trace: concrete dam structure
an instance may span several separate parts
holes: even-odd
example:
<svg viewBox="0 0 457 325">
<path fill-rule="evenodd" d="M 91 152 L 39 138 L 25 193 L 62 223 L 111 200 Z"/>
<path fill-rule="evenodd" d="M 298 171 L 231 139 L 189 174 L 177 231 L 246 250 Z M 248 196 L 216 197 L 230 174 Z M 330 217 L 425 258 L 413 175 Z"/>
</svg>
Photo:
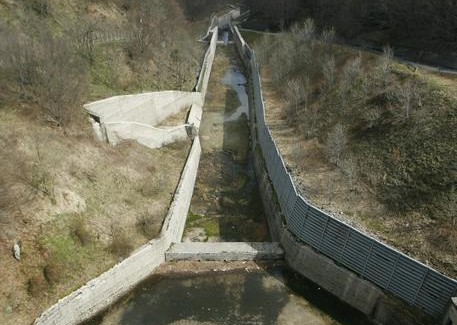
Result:
<svg viewBox="0 0 457 325">
<path fill-rule="evenodd" d="M 241 15 L 238 8 L 224 15 L 213 17 L 204 40 L 209 43 L 194 92 L 171 91 L 117 96 L 85 105 L 99 139 L 114 145 L 125 139 L 132 139 L 150 148 L 157 148 L 189 137 L 192 141 L 192 146 L 159 237 L 152 240 L 114 267 L 61 300 L 45 312 L 35 321 L 36 325 L 75 325 L 92 318 L 109 307 L 154 273 L 156 268 L 167 261 L 185 260 L 210 261 L 285 260 L 291 268 L 379 324 L 457 324 L 457 313 L 455 299 L 457 295 L 457 282 L 383 244 L 332 218 L 310 204 L 299 195 L 265 122 L 265 112 L 259 71 L 254 52 L 244 39 L 234 22 Z M 210 78 L 214 65 L 219 35 L 230 34 L 224 43 L 232 39 L 247 74 L 248 107 L 232 114 L 226 120 L 237 119 L 243 114 L 248 115 L 248 136 L 255 178 L 272 242 L 182 242 L 196 184 L 206 139 L 201 139 L 201 130 Z M 172 128 L 156 127 L 164 120 L 186 109 L 189 110 L 186 123 Z"/>
</svg>

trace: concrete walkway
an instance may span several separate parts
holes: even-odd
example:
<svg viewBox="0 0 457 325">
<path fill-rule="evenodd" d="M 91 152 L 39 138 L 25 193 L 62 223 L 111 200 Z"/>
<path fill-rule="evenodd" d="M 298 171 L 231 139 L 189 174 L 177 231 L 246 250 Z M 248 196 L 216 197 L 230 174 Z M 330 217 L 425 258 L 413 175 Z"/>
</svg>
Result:
<svg viewBox="0 0 457 325">
<path fill-rule="evenodd" d="M 165 254 L 166 261 L 191 260 L 200 261 L 241 261 L 264 260 L 278 260 L 284 258 L 284 253 L 277 242 L 192 242 L 174 244 Z"/>
</svg>

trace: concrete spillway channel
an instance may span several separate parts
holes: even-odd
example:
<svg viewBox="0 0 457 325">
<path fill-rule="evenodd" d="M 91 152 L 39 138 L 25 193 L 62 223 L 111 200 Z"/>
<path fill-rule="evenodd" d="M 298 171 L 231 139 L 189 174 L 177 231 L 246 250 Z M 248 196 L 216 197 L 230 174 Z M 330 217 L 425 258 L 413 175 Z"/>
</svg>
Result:
<svg viewBox="0 0 457 325">
<path fill-rule="evenodd" d="M 258 260 L 277 260 L 282 258 L 284 253 L 277 243 L 268 242 L 269 238 L 267 223 L 259 196 L 249 144 L 248 107 L 245 77 L 233 45 L 218 47 L 209 85 L 202 121 L 199 133 L 202 146 L 202 154 L 196 183 L 182 243 L 177 243 L 165 254 L 167 260 L 173 262 L 163 265 L 158 272 L 106 312 L 84 325 L 115 324 L 189 324 L 313 324 L 326 325 L 349 324 L 353 325 L 370 324 L 365 317 L 290 269 L 282 262 L 258 262 Z M 238 262 L 226 263 L 201 261 L 253 261 L 257 262 Z"/>
<path fill-rule="evenodd" d="M 224 46 L 220 45 L 217 50 L 209 85 L 199 133 L 202 147 L 202 154 L 191 206 L 183 241 L 265 241 L 269 239 L 267 224 L 258 190 L 249 142 L 248 99 L 246 88 L 246 79 L 243 72 L 241 63 L 238 58 L 234 45 Z"/>
</svg>

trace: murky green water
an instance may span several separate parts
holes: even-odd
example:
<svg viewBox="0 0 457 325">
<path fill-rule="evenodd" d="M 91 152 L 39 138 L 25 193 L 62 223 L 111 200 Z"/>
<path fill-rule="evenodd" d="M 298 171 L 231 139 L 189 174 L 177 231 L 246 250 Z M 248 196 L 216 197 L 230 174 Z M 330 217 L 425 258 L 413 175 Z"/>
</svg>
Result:
<svg viewBox="0 0 457 325">
<path fill-rule="evenodd" d="M 195 276 L 178 276 L 154 277 L 141 285 L 121 303 L 114 307 L 105 315 L 93 320 L 85 325 L 160 325 L 171 324 L 240 325 L 244 324 L 261 325 L 287 324 L 339 325 L 355 325 L 370 324 L 367 319 L 358 312 L 349 307 L 286 267 L 279 265 L 264 267 L 264 271 L 251 273 L 245 272 L 227 273 L 221 272 Z"/>
</svg>

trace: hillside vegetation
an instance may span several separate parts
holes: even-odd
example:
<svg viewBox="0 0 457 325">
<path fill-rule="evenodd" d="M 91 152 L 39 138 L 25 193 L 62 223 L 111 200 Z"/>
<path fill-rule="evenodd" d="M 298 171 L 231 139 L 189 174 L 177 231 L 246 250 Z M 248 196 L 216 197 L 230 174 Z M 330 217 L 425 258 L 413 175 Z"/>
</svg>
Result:
<svg viewBox="0 0 457 325">
<path fill-rule="evenodd" d="M 0 258 L 2 262 L 0 290 L 0 324 L 30 324 L 38 314 L 64 296 L 107 269 L 138 247 L 158 234 L 189 150 L 189 142 L 178 143 L 158 150 L 149 150 L 133 142 L 125 142 L 114 148 L 93 139 L 93 131 L 81 105 L 85 102 L 118 94 L 175 89 L 192 91 L 198 74 L 203 47 L 196 40 L 201 30 L 186 20 L 177 2 L 161 0 L 142 1 L 102 0 L 73 1 L 69 0 L 0 0 Z M 21 247 L 21 258 L 18 262 L 13 256 L 13 244 Z"/>
<path fill-rule="evenodd" d="M 383 57 L 365 53 L 331 44 L 336 32 L 332 29 L 325 29 L 318 34 L 312 20 L 306 20 L 304 24 L 293 26 L 290 31 L 275 36 L 267 35 L 255 42 L 256 52 L 261 63 L 268 108 L 268 118 L 275 137 L 304 194 L 317 204 L 339 214 L 344 213 L 340 217 L 373 234 L 446 273 L 457 276 L 457 252 L 457 160 L 457 115 L 456 80 L 425 72 L 393 62 L 391 48 L 386 48 Z"/>
</svg>

